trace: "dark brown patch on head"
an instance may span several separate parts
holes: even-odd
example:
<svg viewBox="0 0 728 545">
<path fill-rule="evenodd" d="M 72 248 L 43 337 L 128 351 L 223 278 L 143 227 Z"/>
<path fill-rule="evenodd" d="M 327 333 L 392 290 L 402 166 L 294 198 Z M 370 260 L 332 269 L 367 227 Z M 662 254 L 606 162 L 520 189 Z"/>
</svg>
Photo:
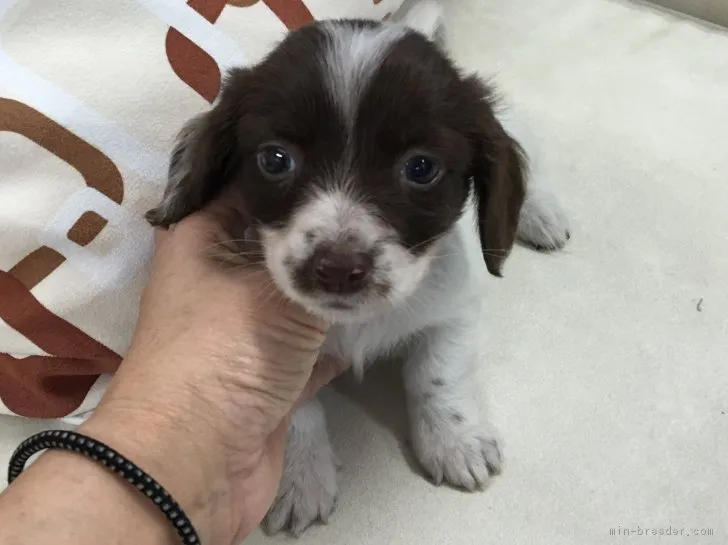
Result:
<svg viewBox="0 0 728 545">
<path fill-rule="evenodd" d="M 219 102 L 212 110 L 191 122 L 182 132 L 170 164 L 170 183 L 163 204 L 148 213 L 147 218 L 155 225 L 168 226 L 201 208 L 227 187 L 237 192 L 251 220 L 268 225 L 284 224 L 298 203 L 310 188 L 307 184 L 286 182 L 276 183 L 264 177 L 258 167 L 256 157 L 261 145 L 270 141 L 292 150 L 299 160 L 295 180 L 315 181 L 322 178 L 324 170 L 330 167 L 332 157 L 342 156 L 345 139 L 344 124 L 322 82 L 322 72 L 317 60 L 325 44 L 326 36 L 317 25 L 309 25 L 289 35 L 263 62 L 253 68 L 233 69 L 226 77 Z"/>
<path fill-rule="evenodd" d="M 524 196 L 525 158 L 518 144 L 510 138 L 495 117 L 493 92 L 476 77 L 463 78 L 451 62 L 433 43 L 416 33 L 409 33 L 393 45 L 362 95 L 355 126 L 358 178 L 367 184 L 366 195 L 387 222 L 395 228 L 404 244 L 414 253 L 423 252 L 453 225 L 461 215 L 472 187 L 478 202 L 478 220 L 484 259 L 491 273 L 500 275 L 501 265 L 514 243 L 517 223 Z M 403 160 L 414 152 L 423 152 L 437 159 L 445 173 L 437 183 L 421 187 L 403 184 L 399 178 Z"/>
<path fill-rule="evenodd" d="M 432 381 L 432 385 L 436 387 L 440 387 L 444 385 L 444 381 L 441 379 L 433 379 Z"/>
<path fill-rule="evenodd" d="M 452 97 L 460 84 L 459 76 L 449 60 L 430 42 L 418 34 L 409 33 L 393 45 L 362 95 L 354 130 L 356 162 L 360 178 L 368 183 L 367 194 L 386 222 L 394 227 L 403 243 L 415 253 L 422 253 L 440 236 L 449 230 L 462 213 L 469 191 L 467 172 L 470 157 L 468 140 L 457 125 L 457 104 Z M 434 159 L 444 172 L 443 178 L 431 185 L 419 186 L 402 182 L 402 170 L 407 157 L 420 152 Z"/>
</svg>

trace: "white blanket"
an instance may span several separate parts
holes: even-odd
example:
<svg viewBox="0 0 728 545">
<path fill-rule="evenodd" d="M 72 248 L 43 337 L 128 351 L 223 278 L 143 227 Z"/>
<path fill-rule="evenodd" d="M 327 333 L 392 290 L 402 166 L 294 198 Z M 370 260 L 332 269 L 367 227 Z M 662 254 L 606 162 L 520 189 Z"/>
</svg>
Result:
<svg viewBox="0 0 728 545">
<path fill-rule="evenodd" d="M 258 61 L 290 30 L 314 19 L 337 17 L 386 18 L 398 9 L 403 0 L 188 0 L 128 0 L 109 2 L 94 0 L 5 0 L 0 3 L 0 289 L 0 412 L 47 419 L 80 415 L 96 406 L 108 378 L 129 344 L 152 247 L 152 231 L 142 214 L 157 202 L 166 180 L 166 170 L 173 139 L 184 122 L 209 106 L 219 91 L 221 76 L 228 68 Z"/>
</svg>

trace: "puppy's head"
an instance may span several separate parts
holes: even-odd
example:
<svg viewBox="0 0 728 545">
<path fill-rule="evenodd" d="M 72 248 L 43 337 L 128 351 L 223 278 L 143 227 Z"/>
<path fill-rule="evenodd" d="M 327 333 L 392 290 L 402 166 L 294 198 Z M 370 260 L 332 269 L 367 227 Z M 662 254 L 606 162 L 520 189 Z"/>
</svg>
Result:
<svg viewBox="0 0 728 545">
<path fill-rule="evenodd" d="M 313 24 L 290 34 L 263 62 L 253 68 L 232 70 L 213 109 L 189 122 L 182 131 L 171 161 L 169 183 L 161 205 L 146 215 L 153 225 L 169 226 L 213 200 L 224 198 L 252 223 L 267 266 L 281 289 L 310 310 L 343 321 L 359 320 L 400 302 L 415 291 L 437 253 L 438 242 L 457 222 L 473 189 L 478 203 L 478 221 L 484 259 L 490 272 L 499 276 L 502 262 L 512 246 L 524 193 L 523 160 L 519 149 L 495 118 L 490 90 L 474 77 L 463 78 L 432 42 L 405 27 L 358 21 L 338 21 Z"/>
</svg>

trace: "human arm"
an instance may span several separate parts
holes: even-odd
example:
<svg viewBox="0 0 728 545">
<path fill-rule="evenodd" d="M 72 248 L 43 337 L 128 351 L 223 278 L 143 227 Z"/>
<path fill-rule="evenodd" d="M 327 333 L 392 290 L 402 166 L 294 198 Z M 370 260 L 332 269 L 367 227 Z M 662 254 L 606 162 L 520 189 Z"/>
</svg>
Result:
<svg viewBox="0 0 728 545">
<path fill-rule="evenodd" d="M 131 347 L 100 406 L 79 431 L 107 443 L 140 466 L 167 488 L 192 520 L 204 544 L 227 545 L 248 534 L 259 522 L 274 496 L 281 470 L 287 415 L 309 381 L 327 325 L 279 295 L 266 271 L 258 267 L 224 268 L 205 256 L 222 236 L 211 217 L 198 214 L 160 236 L 149 285 L 143 298 L 138 327 Z M 0 544 L 40 543 L 52 539 L 56 545 L 95 543 L 177 543 L 170 525 L 149 501 L 104 469 L 74 453 L 48 452 L 0 497 Z M 318 365 L 309 389 L 314 390 L 336 373 L 335 365 Z"/>
</svg>

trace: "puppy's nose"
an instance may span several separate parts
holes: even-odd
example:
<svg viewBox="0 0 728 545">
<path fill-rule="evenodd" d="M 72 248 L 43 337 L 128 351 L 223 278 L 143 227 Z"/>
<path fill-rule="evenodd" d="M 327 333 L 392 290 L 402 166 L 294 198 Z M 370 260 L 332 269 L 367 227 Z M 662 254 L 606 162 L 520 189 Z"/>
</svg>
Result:
<svg viewBox="0 0 728 545">
<path fill-rule="evenodd" d="M 338 251 L 331 249 L 317 251 L 313 258 L 313 269 L 316 281 L 320 288 L 329 293 L 349 294 L 358 291 L 364 287 L 372 268 L 373 262 L 372 257 L 364 253 Z"/>
</svg>

